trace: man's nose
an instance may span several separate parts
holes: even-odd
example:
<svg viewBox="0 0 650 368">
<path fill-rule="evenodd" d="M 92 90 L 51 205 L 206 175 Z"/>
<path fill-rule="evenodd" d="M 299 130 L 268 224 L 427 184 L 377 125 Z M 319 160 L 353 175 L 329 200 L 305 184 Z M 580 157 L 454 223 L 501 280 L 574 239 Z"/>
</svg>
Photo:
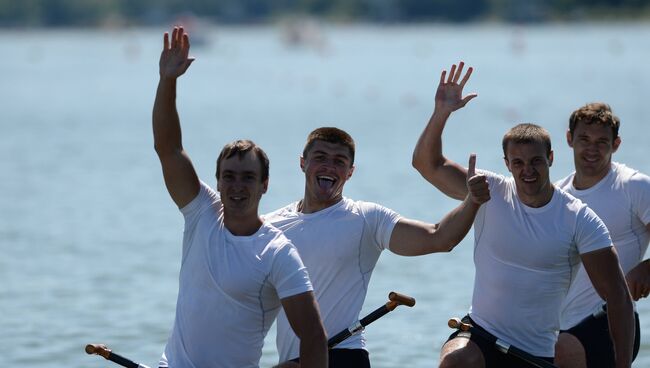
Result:
<svg viewBox="0 0 650 368">
<path fill-rule="evenodd" d="M 531 163 L 527 163 L 525 164 L 523 169 L 524 173 L 530 173 L 535 171 L 534 165 L 532 165 Z"/>
</svg>

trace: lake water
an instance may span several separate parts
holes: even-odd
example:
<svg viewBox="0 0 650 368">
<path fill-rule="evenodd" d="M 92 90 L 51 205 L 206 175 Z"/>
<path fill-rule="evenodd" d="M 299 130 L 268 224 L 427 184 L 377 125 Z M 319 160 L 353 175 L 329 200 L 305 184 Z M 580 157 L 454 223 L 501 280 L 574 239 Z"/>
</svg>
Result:
<svg viewBox="0 0 650 368">
<path fill-rule="evenodd" d="M 648 155 L 650 24 L 614 24 L 610 25 L 551 25 L 523 27 L 489 25 L 404 27 L 345 26 L 320 28 L 315 42 L 289 47 L 279 27 L 206 29 L 204 45 L 191 50 L 197 60 L 179 83 L 178 104 L 183 124 L 184 142 L 202 179 L 213 185 L 214 162 L 222 145 L 236 138 L 249 137 L 265 148 L 271 159 L 271 187 L 261 204 L 264 213 L 301 197 L 304 183 L 297 161 L 308 132 L 318 126 L 335 125 L 349 131 L 357 141 L 357 171 L 346 187 L 346 196 L 384 204 L 405 216 L 435 222 L 456 205 L 424 181 L 410 165 L 412 149 L 431 112 L 439 71 L 462 59 L 476 68 L 466 92 L 479 92 L 479 97 L 453 116 L 444 135 L 447 156 L 464 164 L 470 152 L 478 153 L 478 167 L 505 173 L 500 146 L 502 134 L 517 121 L 534 121 L 548 128 L 554 139 L 555 161 L 550 174 L 557 180 L 571 171 L 572 159 L 563 137 L 569 113 L 586 102 L 601 100 L 610 103 L 622 121 L 622 145 L 615 159 L 650 174 Z M 152 366 L 156 365 L 174 317 L 183 220 L 165 191 L 157 158 L 153 150 L 150 116 L 157 79 L 157 65 L 164 29 L 133 29 L 122 31 L 1 31 L 0 42 L 3 46 L 0 133 L 0 353 L 4 366 L 52 367 L 105 367 L 113 364 L 83 353 L 86 342 L 104 342 L 121 354 Z M 471 234 L 453 252 L 406 259 L 386 252 L 380 259 L 372 278 L 363 314 L 383 304 L 391 289 L 417 298 L 415 308 L 401 307 L 370 326 L 367 332 L 373 367 L 434 367 L 441 345 L 451 330 L 445 326 L 448 318 L 465 314 L 470 302 L 473 278 Z M 650 367 L 650 302 L 638 302 L 642 329 L 641 352 L 634 366 Z M 273 328 L 267 339 L 261 366 L 271 366 L 276 360 Z"/>
</svg>

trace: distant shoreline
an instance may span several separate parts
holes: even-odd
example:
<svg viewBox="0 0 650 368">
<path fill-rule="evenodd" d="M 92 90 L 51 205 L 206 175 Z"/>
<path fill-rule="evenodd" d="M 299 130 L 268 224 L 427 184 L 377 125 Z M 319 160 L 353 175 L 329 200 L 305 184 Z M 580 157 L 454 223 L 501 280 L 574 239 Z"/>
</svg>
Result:
<svg viewBox="0 0 650 368">
<path fill-rule="evenodd" d="M 544 28 L 558 26 L 564 27 L 601 26 L 611 27 L 624 26 L 643 26 L 650 25 L 650 15 L 646 18 L 624 19 L 613 18 L 609 19 L 585 19 L 568 21 L 564 20 L 552 20 L 540 22 L 510 22 L 491 20 L 487 20 L 468 22 L 399 22 L 393 23 L 371 22 L 341 22 L 326 20 L 308 19 L 324 29 L 331 28 L 361 27 L 368 28 L 418 28 L 441 27 L 502 27 Z M 23 32 L 52 30 L 53 31 L 75 31 L 79 30 L 92 31 L 120 31 L 151 29 L 165 29 L 174 25 L 185 25 L 182 21 L 156 24 L 111 24 L 89 25 L 25 26 L 0 26 L 0 32 Z M 282 27 L 292 22 L 292 20 L 257 23 L 228 23 L 206 22 L 202 25 L 206 28 L 223 29 Z"/>
</svg>

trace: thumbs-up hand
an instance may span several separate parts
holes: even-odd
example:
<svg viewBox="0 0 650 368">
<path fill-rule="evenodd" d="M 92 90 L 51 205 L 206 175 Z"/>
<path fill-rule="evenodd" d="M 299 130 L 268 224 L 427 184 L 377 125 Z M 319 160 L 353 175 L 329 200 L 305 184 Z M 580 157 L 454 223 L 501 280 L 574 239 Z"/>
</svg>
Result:
<svg viewBox="0 0 650 368">
<path fill-rule="evenodd" d="M 487 202 L 490 198 L 489 188 L 487 178 L 484 174 L 476 174 L 476 155 L 471 153 L 469 160 L 467 175 L 467 181 L 468 195 L 471 201 L 479 205 Z"/>
</svg>

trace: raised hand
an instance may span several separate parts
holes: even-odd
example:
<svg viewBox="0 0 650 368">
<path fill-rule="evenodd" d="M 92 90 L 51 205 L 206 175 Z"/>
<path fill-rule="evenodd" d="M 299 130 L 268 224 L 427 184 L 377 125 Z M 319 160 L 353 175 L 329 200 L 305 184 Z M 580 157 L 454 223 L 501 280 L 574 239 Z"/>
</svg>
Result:
<svg viewBox="0 0 650 368">
<path fill-rule="evenodd" d="M 476 155 L 471 153 L 469 160 L 467 175 L 467 186 L 470 199 L 475 203 L 480 205 L 486 202 L 490 199 L 490 195 L 488 183 L 487 178 L 484 174 L 477 174 L 475 169 L 476 163 Z"/>
<path fill-rule="evenodd" d="M 626 276 L 626 280 L 632 297 L 636 302 L 641 298 L 647 298 L 650 292 L 650 269 L 649 265 L 647 261 L 643 261 L 631 270 L 630 270 Z"/>
<path fill-rule="evenodd" d="M 435 109 L 441 112 L 450 113 L 464 107 L 469 101 L 478 95 L 475 93 L 471 93 L 463 97 L 462 94 L 463 89 L 473 71 L 473 67 L 469 67 L 462 80 L 458 83 L 464 67 L 464 62 L 460 61 L 457 69 L 456 64 L 452 65 L 448 77 L 446 69 L 442 71 L 440 81 L 436 92 L 435 101 Z"/>
<path fill-rule="evenodd" d="M 176 78 L 184 74 L 194 60 L 196 59 L 189 56 L 190 43 L 189 40 L 189 35 L 185 33 L 183 27 L 174 27 L 171 36 L 171 41 L 168 32 L 164 32 L 164 46 L 160 57 L 159 66 L 159 71 L 161 78 Z"/>
</svg>

